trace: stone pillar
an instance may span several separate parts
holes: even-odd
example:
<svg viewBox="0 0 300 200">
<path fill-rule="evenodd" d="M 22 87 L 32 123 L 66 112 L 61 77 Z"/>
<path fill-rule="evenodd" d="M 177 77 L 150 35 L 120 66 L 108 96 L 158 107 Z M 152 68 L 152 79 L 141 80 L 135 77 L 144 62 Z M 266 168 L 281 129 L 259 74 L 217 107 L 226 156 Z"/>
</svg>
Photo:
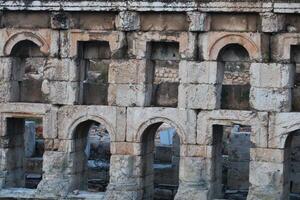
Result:
<svg viewBox="0 0 300 200">
<path fill-rule="evenodd" d="M 180 160 L 179 181 L 179 186 L 178 191 L 175 197 L 175 200 L 185 200 L 196 199 L 207 200 L 211 198 L 212 185 L 214 181 L 213 177 L 213 159 L 211 150 L 213 149 L 208 146 L 196 145 L 181 145 L 181 156 Z"/>
<path fill-rule="evenodd" d="M 250 151 L 251 156 L 250 167 L 250 176 L 249 178 L 250 186 L 248 195 L 247 200 L 267 199 L 278 200 L 284 200 L 288 199 L 289 189 L 289 183 L 287 182 L 288 172 L 287 166 L 289 166 L 287 156 L 284 155 L 287 153 L 285 149 L 279 149 L 257 148 L 252 148 Z"/>
<path fill-rule="evenodd" d="M 120 200 L 118 199 L 127 200 L 131 200 L 133 199 L 138 200 L 143 198 L 143 189 L 144 185 L 143 180 L 143 159 L 141 155 L 141 143 L 117 142 L 111 142 L 111 148 L 110 171 L 110 182 L 107 188 L 105 196 L 105 200 Z"/>
<path fill-rule="evenodd" d="M 66 152 L 52 151 L 45 151 L 43 155 L 43 173 L 44 171 L 43 177 L 37 188 L 37 193 L 41 195 L 46 194 L 48 195 L 46 196 L 63 196 L 61 197 L 67 196 L 68 193 L 73 191 L 75 189 L 72 185 L 72 175 L 71 170 L 68 165 L 68 153 Z"/>
<path fill-rule="evenodd" d="M 250 74 L 251 74 L 250 79 L 251 88 L 250 95 L 250 103 L 251 107 L 257 110 L 263 111 L 287 112 L 291 110 L 292 99 L 291 88 L 293 87 L 294 79 L 294 74 L 295 66 L 290 64 L 264 63 L 251 63 Z"/>
<path fill-rule="evenodd" d="M 179 68 L 179 72 L 180 84 L 178 90 L 179 95 L 178 100 L 178 107 L 182 108 L 199 109 L 205 109 L 211 110 L 220 108 L 221 93 L 223 76 L 223 67 L 221 63 L 215 62 L 206 62 L 184 61 L 180 61 Z"/>
</svg>

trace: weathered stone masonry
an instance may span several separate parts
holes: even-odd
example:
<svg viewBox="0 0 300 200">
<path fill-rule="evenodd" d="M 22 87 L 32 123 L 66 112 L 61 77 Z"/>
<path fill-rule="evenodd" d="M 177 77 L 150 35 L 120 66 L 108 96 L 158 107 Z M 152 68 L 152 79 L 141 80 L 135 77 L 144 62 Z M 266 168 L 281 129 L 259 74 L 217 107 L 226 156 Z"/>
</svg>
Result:
<svg viewBox="0 0 300 200">
<path fill-rule="evenodd" d="M 237 125 L 250 127 L 250 148 L 239 155 L 249 154 L 249 158 L 243 157 L 243 170 L 248 172 L 249 182 L 239 188 L 248 188 L 247 200 L 287 200 L 292 193 L 300 193 L 300 140 L 299 71 L 300 58 L 300 3 L 273 1 L 173 1 L 73 1 L 1 1 L 0 40 L 0 85 L 0 198 L 55 199 L 105 199 L 110 200 L 153 199 L 153 188 L 152 149 L 155 132 L 163 122 L 175 128 L 180 140 L 179 186 L 175 200 L 195 199 L 206 200 L 225 198 L 222 183 L 222 157 L 221 153 L 222 127 Z M 73 192 L 81 189 L 82 179 L 85 173 L 82 152 L 83 136 L 81 132 L 91 120 L 104 125 L 110 135 L 110 181 L 105 193 Z M 44 143 L 45 151 L 43 155 L 43 177 L 36 189 L 23 189 L 23 145 L 21 131 L 24 127 L 21 118 L 42 118 Z M 241 166 L 240 160 L 235 160 L 236 166 Z"/>
</svg>

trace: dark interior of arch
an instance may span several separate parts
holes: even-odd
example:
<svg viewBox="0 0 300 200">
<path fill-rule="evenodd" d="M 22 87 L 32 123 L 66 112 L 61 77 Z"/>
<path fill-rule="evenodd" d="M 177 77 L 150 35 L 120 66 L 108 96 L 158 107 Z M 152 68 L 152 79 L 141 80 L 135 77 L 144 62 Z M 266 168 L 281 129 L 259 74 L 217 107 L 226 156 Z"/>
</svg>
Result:
<svg viewBox="0 0 300 200">
<path fill-rule="evenodd" d="M 285 177 L 284 181 L 287 183 L 286 186 L 287 187 L 286 191 L 289 191 L 289 196 L 290 200 L 296 200 L 300 199 L 300 181 L 299 177 L 300 171 L 298 166 L 300 165 L 300 130 L 296 130 L 296 131 L 291 132 L 287 138 L 285 145 L 285 161 L 284 163 Z"/>
<path fill-rule="evenodd" d="M 222 87 L 221 102 L 221 108 L 224 109 L 242 110 L 246 110 L 250 109 L 249 101 L 250 85 L 250 72 L 249 74 L 250 66 L 250 59 L 248 51 L 242 46 L 238 44 L 230 44 L 222 48 L 218 56 L 218 61 L 224 63 L 224 75 Z"/>
<path fill-rule="evenodd" d="M 290 55 L 291 53 L 291 63 L 294 63 L 295 65 L 295 73 L 294 82 L 294 86 L 292 89 L 292 111 L 300 111 L 300 104 L 299 100 L 300 96 L 300 45 L 292 45 Z"/>
<path fill-rule="evenodd" d="M 77 177 L 75 180 L 75 189 L 86 190 L 92 192 L 104 192 L 109 182 L 110 152 L 110 136 L 105 126 L 97 122 L 92 120 L 87 121 L 83 122 L 76 127 L 74 134 L 74 143 L 75 147 L 74 158 L 73 162 L 75 167 L 73 176 Z"/>
<path fill-rule="evenodd" d="M 14 90 L 16 98 L 16 101 L 22 102 L 37 103 L 47 103 L 48 100 L 42 91 L 42 85 L 44 77 L 43 69 L 46 63 L 47 63 L 47 59 L 40 50 L 40 47 L 33 42 L 28 40 L 24 40 L 17 43 L 12 49 L 11 56 L 13 60 L 12 69 L 14 73 L 12 75 Z"/>
<path fill-rule="evenodd" d="M 152 125 L 151 125 L 144 131 L 142 139 L 143 147 L 142 151 L 143 167 L 143 174 L 145 183 L 144 188 L 143 198 L 146 199 L 165 200 L 174 199 L 175 195 L 176 195 L 179 183 L 179 170 L 180 148 L 180 139 L 177 133 L 175 128 L 166 123 L 157 123 Z"/>
<path fill-rule="evenodd" d="M 43 55 L 44 54 L 40 51 L 40 47 L 33 42 L 29 40 L 24 40 L 19 42 L 12 48 L 11 55 L 11 56 L 16 57 L 26 58 L 29 57 L 42 57 Z"/>
</svg>

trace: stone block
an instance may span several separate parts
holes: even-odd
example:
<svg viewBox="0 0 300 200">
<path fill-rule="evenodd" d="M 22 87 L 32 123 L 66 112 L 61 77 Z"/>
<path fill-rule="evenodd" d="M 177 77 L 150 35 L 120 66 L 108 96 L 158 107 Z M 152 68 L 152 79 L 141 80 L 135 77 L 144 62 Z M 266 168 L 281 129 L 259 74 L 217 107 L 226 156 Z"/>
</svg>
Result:
<svg viewBox="0 0 300 200">
<path fill-rule="evenodd" d="M 203 84 L 180 84 L 179 87 L 179 92 L 178 107 L 180 108 L 201 109 L 206 109 L 208 110 L 217 109 L 220 107 L 221 85 Z"/>
<path fill-rule="evenodd" d="M 141 155 L 142 153 L 142 143 L 138 143 L 122 142 L 111 142 L 110 145 L 111 145 L 110 150 L 111 148 L 111 154 L 116 155 Z"/>
<path fill-rule="evenodd" d="M 210 27 L 211 19 L 209 14 L 200 12 L 188 12 L 187 15 L 188 15 L 188 19 L 190 23 L 189 26 L 189 31 L 202 32 L 209 31 L 210 29 Z"/>
<path fill-rule="evenodd" d="M 140 187 L 141 182 L 138 181 L 142 174 L 142 163 L 140 157 L 136 156 L 128 155 L 113 155 L 111 156 L 110 165 L 110 184 L 114 184 L 119 185 L 121 184 L 126 185 L 132 185 L 132 187 L 136 189 Z"/>
<path fill-rule="evenodd" d="M 199 185 L 203 185 L 207 184 L 211 181 L 213 176 L 212 174 L 213 172 L 212 167 L 212 163 L 210 159 L 201 157 L 182 157 L 180 160 L 179 179 L 183 182 L 188 182 L 193 183 Z"/>
<path fill-rule="evenodd" d="M 109 83 L 118 84 L 135 84 L 152 83 L 153 72 L 153 68 L 147 60 L 137 60 L 131 59 L 129 60 L 114 60 L 110 63 L 108 77 L 108 81 Z"/>
<path fill-rule="evenodd" d="M 202 84 L 221 84 L 223 80 L 224 68 L 224 67 L 221 62 L 208 62 L 210 61 L 204 62 L 186 61 L 182 60 L 184 61 L 180 61 L 179 68 L 179 75 L 180 81 L 181 83 Z"/>
<path fill-rule="evenodd" d="M 166 123 L 176 129 L 176 131 L 180 139 L 180 144 L 195 144 L 196 140 L 196 113 L 194 110 L 171 108 L 134 108 L 127 108 L 127 122 L 126 141 L 130 141 L 141 142 L 143 134 L 148 134 L 146 129 L 152 125 L 157 125 L 162 123 Z"/>
<path fill-rule="evenodd" d="M 209 145 L 180 145 L 180 156 L 185 157 L 195 157 L 212 158 L 213 156 L 213 147 Z"/>
<path fill-rule="evenodd" d="M 291 64 L 287 64 L 267 63 L 252 63 L 250 69 L 250 82 L 251 86 L 257 87 L 268 88 L 289 88 L 293 87 L 294 84 L 295 66 Z"/>
<path fill-rule="evenodd" d="M 77 64 L 78 63 L 74 60 L 76 59 L 65 59 L 67 58 L 62 59 L 52 58 L 53 59 L 48 59 L 45 66 L 44 67 L 44 79 L 46 79 L 52 81 L 79 81 L 79 72 Z"/>
<path fill-rule="evenodd" d="M 250 94 L 250 104 L 252 108 L 257 110 L 264 111 L 286 112 L 290 111 L 291 109 L 291 98 L 292 94 L 291 93 L 291 89 L 285 89 L 265 88 L 251 87 Z"/>
<path fill-rule="evenodd" d="M 0 102 L 10 102 L 19 101 L 19 83 L 16 81 L 7 82 L 5 81 L 1 81 L 0 84 Z"/>
<path fill-rule="evenodd" d="M 79 83 L 77 82 L 56 81 L 52 81 L 44 80 L 42 84 L 42 93 L 43 91 L 44 95 L 47 95 L 48 100 L 53 104 L 75 104 L 78 100 L 78 87 Z"/>
<path fill-rule="evenodd" d="M 69 17 L 71 17 L 65 12 L 54 12 L 52 13 L 51 14 L 51 28 L 54 29 L 62 30 L 67 29 L 70 27 L 70 21 Z"/>
<path fill-rule="evenodd" d="M 140 28 L 140 16 L 138 12 L 130 11 L 120 11 L 116 18 L 116 28 L 121 31 L 132 31 L 139 30 Z"/>
<path fill-rule="evenodd" d="M 161 32 L 156 32 L 152 31 L 150 32 L 136 32 L 128 34 L 128 52 L 129 56 L 138 59 L 142 59 L 149 58 L 150 54 L 149 50 L 149 42 L 161 42 L 159 41 L 168 42 L 178 42 L 179 44 L 179 52 L 180 56 L 182 59 L 191 60 L 195 59 L 196 55 L 196 43 L 197 45 L 196 38 L 196 34 L 194 33 L 178 32 L 171 33 L 167 35 L 165 33 Z"/>
<path fill-rule="evenodd" d="M 251 160 L 253 161 L 262 162 L 280 163 L 284 163 L 288 157 L 284 155 L 287 154 L 287 150 L 283 149 L 259 148 L 251 148 L 250 151 Z"/>
<path fill-rule="evenodd" d="M 261 162 L 251 161 L 250 164 L 250 175 L 249 179 L 250 185 L 249 191 L 248 198 L 252 200 L 257 199 L 265 198 L 266 199 L 274 199 L 278 200 L 283 199 L 287 199 L 287 197 L 284 191 L 284 176 L 283 172 L 284 168 L 284 164 L 267 162 Z"/>
<path fill-rule="evenodd" d="M 1 81 L 6 81 L 19 80 L 15 78 L 15 74 L 18 74 L 16 67 L 13 67 L 14 62 L 13 58 L 7 57 L 1 57 L 0 60 L 0 75 Z M 14 71 L 15 70 L 17 71 Z"/>
<path fill-rule="evenodd" d="M 110 84 L 108 90 L 108 105 L 129 106 L 149 106 L 151 102 L 152 89 L 152 85 L 148 84 Z"/>
<path fill-rule="evenodd" d="M 279 32 L 283 30 L 284 30 L 285 26 L 285 18 L 283 14 L 278 14 L 266 12 L 265 13 L 261 13 L 261 24 L 262 32 L 268 33 Z"/>
</svg>

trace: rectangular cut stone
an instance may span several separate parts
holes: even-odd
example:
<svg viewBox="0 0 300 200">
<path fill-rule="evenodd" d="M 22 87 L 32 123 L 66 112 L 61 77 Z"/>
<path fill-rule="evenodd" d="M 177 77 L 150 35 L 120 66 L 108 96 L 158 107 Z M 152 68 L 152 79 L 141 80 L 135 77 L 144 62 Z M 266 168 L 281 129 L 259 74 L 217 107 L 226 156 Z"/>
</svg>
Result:
<svg viewBox="0 0 300 200">
<path fill-rule="evenodd" d="M 142 143 L 124 142 L 111 142 L 111 148 L 110 146 L 111 152 L 112 154 L 117 155 L 142 155 Z"/>
<path fill-rule="evenodd" d="M 263 162 L 280 163 L 284 163 L 288 157 L 284 155 L 288 153 L 288 151 L 284 149 L 280 149 L 262 148 L 251 148 L 250 151 L 251 160 L 256 161 Z"/>
<path fill-rule="evenodd" d="M 109 83 L 118 84 L 136 84 L 151 83 L 151 79 L 153 72 L 153 67 L 146 61 L 148 60 L 137 60 L 131 59 L 129 60 L 114 60 L 110 63 L 109 70 L 108 81 Z"/>
<path fill-rule="evenodd" d="M 188 12 L 188 18 L 190 23 L 189 26 L 189 31 L 209 31 L 210 27 L 211 19 L 209 15 L 210 14 L 198 12 Z"/>
<path fill-rule="evenodd" d="M 116 18 L 116 26 L 118 30 L 125 31 L 130 31 L 139 30 L 140 28 L 140 15 L 138 12 L 130 11 L 121 11 Z"/>
<path fill-rule="evenodd" d="M 265 88 L 251 87 L 250 94 L 250 103 L 251 107 L 257 110 L 264 111 L 272 111 L 283 112 L 287 112 L 291 110 L 291 89 L 285 89 Z"/>
<path fill-rule="evenodd" d="M 47 91 L 48 92 L 49 90 L 48 97 L 49 101 L 53 104 L 74 104 L 77 102 L 78 94 L 78 87 L 79 83 L 77 82 L 73 82 L 57 81 L 45 82 L 44 80 L 43 85 L 45 87 L 43 92 Z"/>
<path fill-rule="evenodd" d="M 220 107 L 220 103 L 221 85 L 203 84 L 180 84 L 178 89 L 179 93 L 178 103 L 178 107 L 182 108 L 201 109 L 209 109 L 207 110 L 217 109 Z"/>
<path fill-rule="evenodd" d="M 264 198 L 271 199 L 277 199 L 275 200 L 285 199 L 284 182 L 284 164 L 282 163 L 260 162 L 255 161 L 251 161 L 250 164 L 250 175 L 249 179 L 250 187 L 250 192 L 247 198 L 254 199 L 252 200 L 257 199 L 261 197 L 262 195 Z"/>
<path fill-rule="evenodd" d="M 208 158 L 212 158 L 213 154 L 212 149 L 213 151 L 213 147 L 209 145 L 181 145 L 180 148 L 180 156 L 195 157 L 201 157 Z"/>
<path fill-rule="evenodd" d="M 252 65 L 251 63 L 250 74 L 251 74 L 250 78 L 250 82 L 251 86 L 258 87 L 269 88 L 267 87 L 274 88 L 289 88 L 293 87 L 294 81 L 295 66 L 291 64 L 287 64 L 267 63 L 253 63 Z"/>
<path fill-rule="evenodd" d="M 223 67 L 222 63 L 214 62 L 205 62 L 185 61 L 181 61 L 179 65 L 179 76 L 181 83 L 188 83 L 199 84 L 197 83 L 204 84 L 221 84 L 223 80 L 224 67 Z"/>
<path fill-rule="evenodd" d="M 5 81 L 1 82 L 0 83 L 0 102 L 9 102 L 18 101 L 19 99 L 19 86 L 17 81 L 12 81 L 8 82 Z"/>
<path fill-rule="evenodd" d="M 109 105 L 128 106 L 148 106 L 150 105 L 151 95 L 152 95 L 151 90 L 152 86 L 148 84 L 111 84 L 109 85 L 108 94 L 108 103 Z"/>
<path fill-rule="evenodd" d="M 285 16 L 282 14 L 268 13 L 268 12 L 266 13 L 262 13 L 261 16 L 261 24 L 262 32 L 270 33 L 277 32 L 278 32 L 284 29 L 285 21 Z"/>
<path fill-rule="evenodd" d="M 67 58 L 61 59 L 54 58 L 52 59 L 48 59 L 45 67 L 44 68 L 44 78 L 48 80 L 57 81 L 79 81 L 79 70 L 76 62 L 75 59 L 65 59 Z"/>
</svg>

